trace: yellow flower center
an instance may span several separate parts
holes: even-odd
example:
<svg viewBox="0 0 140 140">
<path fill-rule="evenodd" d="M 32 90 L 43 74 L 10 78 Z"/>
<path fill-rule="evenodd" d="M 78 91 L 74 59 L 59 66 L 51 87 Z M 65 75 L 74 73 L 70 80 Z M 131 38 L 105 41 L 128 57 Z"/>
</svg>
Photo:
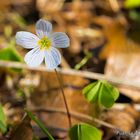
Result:
<svg viewBox="0 0 140 140">
<path fill-rule="evenodd" d="M 40 50 L 45 49 L 47 50 L 51 47 L 51 43 L 50 39 L 46 38 L 48 37 L 45 37 L 41 38 L 38 42 L 39 48 L 40 46 Z"/>
</svg>

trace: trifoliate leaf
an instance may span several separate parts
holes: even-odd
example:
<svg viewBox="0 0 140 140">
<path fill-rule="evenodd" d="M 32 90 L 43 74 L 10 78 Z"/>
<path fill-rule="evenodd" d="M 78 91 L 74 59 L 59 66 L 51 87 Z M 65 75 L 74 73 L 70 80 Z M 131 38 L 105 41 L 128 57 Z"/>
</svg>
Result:
<svg viewBox="0 0 140 140">
<path fill-rule="evenodd" d="M 97 128 L 96 128 L 90 125 L 85 123 L 80 123 L 82 124 L 77 124 L 72 127 L 69 132 L 70 139 L 73 140 L 101 140 L 101 136 L 102 138 L 101 133 Z"/>
<path fill-rule="evenodd" d="M 107 108 L 108 108 L 112 107 L 114 103 L 117 99 L 119 96 L 119 91 L 114 87 L 107 82 L 103 81 L 99 81 L 95 82 L 91 84 L 90 84 L 84 88 L 83 93 L 85 97 L 89 102 L 94 103 L 95 103 L 95 102 L 100 104 Z"/>
</svg>

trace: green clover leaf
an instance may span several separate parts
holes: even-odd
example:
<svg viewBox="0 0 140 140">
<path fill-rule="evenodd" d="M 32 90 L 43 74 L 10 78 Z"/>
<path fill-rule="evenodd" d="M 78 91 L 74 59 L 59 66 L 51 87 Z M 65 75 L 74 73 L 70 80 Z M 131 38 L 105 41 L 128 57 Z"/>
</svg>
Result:
<svg viewBox="0 0 140 140">
<path fill-rule="evenodd" d="M 69 132 L 70 139 L 73 140 L 94 140 L 92 139 L 97 140 L 101 140 L 101 138 L 102 136 L 100 131 L 96 128 L 88 124 L 84 123 L 79 123 L 81 124 L 77 124 L 72 127 Z"/>
<path fill-rule="evenodd" d="M 119 95 L 119 90 L 118 92 L 117 88 L 113 87 L 112 85 L 105 81 L 98 81 L 93 83 L 92 83 L 87 86 L 83 89 L 83 93 L 88 102 L 95 103 L 95 102 L 100 104 L 107 108 L 109 108 L 113 106 L 114 102 L 118 99 Z"/>
</svg>

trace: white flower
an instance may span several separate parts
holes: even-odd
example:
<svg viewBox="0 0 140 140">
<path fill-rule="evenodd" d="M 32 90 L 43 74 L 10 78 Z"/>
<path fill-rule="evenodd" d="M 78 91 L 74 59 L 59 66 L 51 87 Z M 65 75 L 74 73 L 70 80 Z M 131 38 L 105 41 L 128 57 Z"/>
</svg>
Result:
<svg viewBox="0 0 140 140">
<path fill-rule="evenodd" d="M 16 33 L 16 43 L 19 45 L 24 46 L 22 47 L 29 49 L 33 49 L 26 54 L 24 59 L 28 66 L 29 65 L 31 67 L 36 67 L 40 65 L 44 60 L 45 58 L 45 64 L 48 69 L 55 69 L 61 62 L 61 56 L 59 52 L 56 48 L 65 48 L 69 46 L 69 42 L 70 42 L 68 37 L 65 33 L 59 32 L 51 33 L 52 29 L 52 24 L 46 20 L 40 19 L 36 24 L 36 32 L 37 36 L 29 32 L 21 31 Z"/>
</svg>

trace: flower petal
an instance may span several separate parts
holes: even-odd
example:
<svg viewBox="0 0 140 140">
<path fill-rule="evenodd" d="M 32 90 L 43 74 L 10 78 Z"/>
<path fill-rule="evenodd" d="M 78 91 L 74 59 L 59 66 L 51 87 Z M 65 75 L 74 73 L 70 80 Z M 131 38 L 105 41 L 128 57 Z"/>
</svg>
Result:
<svg viewBox="0 0 140 140">
<path fill-rule="evenodd" d="M 52 30 L 52 24 L 49 22 L 45 20 L 41 19 L 38 21 L 37 20 L 36 27 L 36 31 L 37 35 L 41 38 L 44 36 L 49 36 L 49 35 Z"/>
<path fill-rule="evenodd" d="M 61 56 L 59 52 L 56 48 L 52 47 L 49 49 L 51 50 L 45 51 L 45 62 L 47 69 L 53 69 L 57 68 L 57 67 L 61 62 Z"/>
<path fill-rule="evenodd" d="M 39 39 L 37 36 L 29 32 L 19 31 L 21 32 L 17 32 L 16 35 L 16 43 L 19 45 L 23 46 L 25 48 L 29 49 L 37 47 L 37 43 Z"/>
<path fill-rule="evenodd" d="M 24 60 L 27 64 L 28 65 L 31 67 L 35 67 L 39 66 L 42 62 L 44 58 L 44 56 L 45 54 L 43 50 L 41 51 L 38 47 L 36 48 L 35 48 L 30 51 L 25 55 Z"/>
<path fill-rule="evenodd" d="M 52 43 L 53 46 L 59 48 L 65 48 L 69 46 L 70 45 L 70 41 L 68 36 L 64 33 L 60 32 L 55 32 L 57 33 L 53 33 L 51 37 Z"/>
</svg>

